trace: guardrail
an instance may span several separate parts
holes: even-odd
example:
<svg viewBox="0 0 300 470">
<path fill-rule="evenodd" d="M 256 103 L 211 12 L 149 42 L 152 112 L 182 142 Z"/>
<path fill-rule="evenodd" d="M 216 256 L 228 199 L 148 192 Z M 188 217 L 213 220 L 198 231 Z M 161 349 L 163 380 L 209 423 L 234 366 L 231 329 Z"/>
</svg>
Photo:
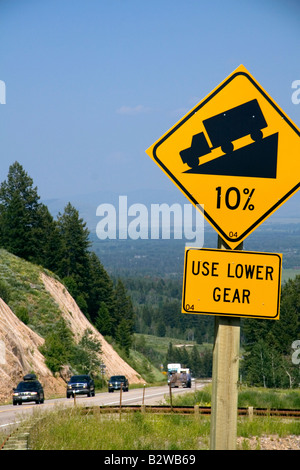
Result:
<svg viewBox="0 0 300 470">
<path fill-rule="evenodd" d="M 106 414 L 119 413 L 119 414 L 136 412 L 164 414 L 201 415 L 211 415 L 211 407 L 198 405 L 192 406 L 177 406 L 155 405 L 126 405 L 118 406 L 102 405 L 100 406 L 88 406 L 80 408 L 82 413 L 87 414 L 95 414 L 93 413 Z M 10 434 L 0 446 L 0 450 L 28 450 L 28 439 L 31 429 L 36 423 L 37 419 L 34 423 L 22 425 Z M 238 416 L 248 416 L 250 420 L 255 416 L 274 416 L 292 418 L 300 418 L 300 410 L 296 409 L 273 409 L 261 408 L 246 407 L 242 408 L 238 408 Z"/>
<path fill-rule="evenodd" d="M 192 414 L 211 415 L 211 406 L 205 406 L 196 405 L 192 406 L 177 406 L 155 405 L 124 405 L 120 406 L 102 405 L 95 407 L 82 407 L 82 413 L 92 413 L 96 412 L 103 413 L 114 413 L 139 411 L 147 413 L 157 413 L 168 414 L 172 413 L 177 414 Z M 242 407 L 237 410 L 239 416 L 268 416 L 291 417 L 300 417 L 300 410 L 292 409 L 272 409 L 264 408 Z"/>
</svg>

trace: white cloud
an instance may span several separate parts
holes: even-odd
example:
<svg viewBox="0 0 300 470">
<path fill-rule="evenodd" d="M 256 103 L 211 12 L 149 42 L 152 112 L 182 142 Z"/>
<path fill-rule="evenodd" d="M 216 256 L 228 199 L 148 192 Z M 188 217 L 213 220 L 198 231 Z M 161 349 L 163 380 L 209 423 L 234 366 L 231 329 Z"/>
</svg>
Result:
<svg viewBox="0 0 300 470">
<path fill-rule="evenodd" d="M 183 108 L 178 108 L 173 110 L 171 114 L 172 114 L 172 116 L 179 118 L 183 117 L 184 115 L 188 113 L 189 109 L 190 108 L 185 108 L 181 107 Z"/>
<path fill-rule="evenodd" d="M 147 113 L 149 110 L 150 109 L 142 105 L 138 105 L 134 107 L 128 106 L 122 106 L 116 110 L 118 114 L 129 115 L 136 115 L 144 113 Z"/>
<path fill-rule="evenodd" d="M 194 108 L 199 102 L 199 98 L 195 96 L 192 96 L 188 101 L 187 107 L 183 107 L 179 108 L 173 110 L 172 114 L 177 117 L 182 117 L 186 114 L 190 112 L 192 108 Z"/>
</svg>

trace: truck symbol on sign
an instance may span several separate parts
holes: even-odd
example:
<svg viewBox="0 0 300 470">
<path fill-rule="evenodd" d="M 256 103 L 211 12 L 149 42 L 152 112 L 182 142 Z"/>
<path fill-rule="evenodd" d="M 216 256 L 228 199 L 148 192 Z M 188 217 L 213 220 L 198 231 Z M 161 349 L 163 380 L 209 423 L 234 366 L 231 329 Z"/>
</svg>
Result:
<svg viewBox="0 0 300 470">
<path fill-rule="evenodd" d="M 207 119 L 203 120 L 203 125 L 212 145 L 210 146 L 203 132 L 194 135 L 192 139 L 191 147 L 180 151 L 180 155 L 183 162 L 193 169 L 198 167 L 200 157 L 209 154 L 213 150 L 220 146 L 225 155 L 233 151 L 234 147 L 232 142 L 245 136 L 250 135 L 251 139 L 255 142 L 262 140 L 263 134 L 261 130 L 268 126 L 261 110 L 257 100 L 254 99 L 245 103 L 223 112 Z"/>
</svg>

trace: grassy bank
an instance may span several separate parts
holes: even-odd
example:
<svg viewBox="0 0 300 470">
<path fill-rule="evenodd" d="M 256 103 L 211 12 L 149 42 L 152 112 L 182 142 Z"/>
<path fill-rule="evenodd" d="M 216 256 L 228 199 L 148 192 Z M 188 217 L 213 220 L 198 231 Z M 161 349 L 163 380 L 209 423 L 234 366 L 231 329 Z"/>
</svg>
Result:
<svg viewBox="0 0 300 470">
<path fill-rule="evenodd" d="M 30 328 L 42 336 L 45 337 L 49 331 L 53 331 L 53 326 L 62 316 L 57 304 L 46 289 L 40 277 L 41 271 L 53 276 L 53 274 L 39 266 L 33 264 L 13 255 L 5 250 L 0 249 L 0 296 L 18 317 L 22 321 Z"/>
<path fill-rule="evenodd" d="M 104 415 L 99 412 L 88 415 L 83 415 L 79 406 L 62 410 L 58 409 L 46 414 L 31 431 L 30 438 L 30 448 L 36 450 L 61 450 L 65 449 L 74 450 L 202 450 L 209 449 L 210 423 L 210 417 L 198 415 L 158 415 L 150 413 L 143 414 L 139 412 L 109 415 Z M 255 417 L 251 420 L 247 417 L 238 417 L 238 437 L 248 438 L 266 435 L 275 435 L 282 437 L 293 435 L 300 436 L 300 420 L 294 419 L 287 420 L 276 417 Z M 239 391 L 239 406 L 250 406 L 268 408 L 290 408 L 299 409 L 300 391 L 283 390 L 248 389 Z M 191 404 L 210 405 L 210 387 L 206 387 L 203 391 L 187 394 L 184 403 L 182 398 L 175 400 L 177 404 Z M 185 401 L 189 398 L 189 402 Z"/>
<path fill-rule="evenodd" d="M 109 415 L 94 414 L 90 415 L 82 415 L 80 408 L 72 408 L 63 413 L 53 412 L 39 422 L 33 429 L 30 435 L 30 448 L 34 450 L 180 450 L 207 449 L 209 444 L 209 419 L 198 420 L 191 416 L 167 416 L 136 412 L 122 415 L 120 420 L 119 414 Z"/>
<path fill-rule="evenodd" d="M 155 414 L 136 412 L 123 414 L 120 419 L 119 414 L 109 415 L 94 414 L 88 415 L 82 415 L 79 407 L 60 412 L 51 412 L 33 428 L 30 434 L 29 446 L 33 450 L 208 450 L 210 437 L 210 418 L 206 416 L 155 415 Z M 252 420 L 241 416 L 238 420 L 238 437 L 247 438 L 269 435 L 283 437 L 291 435 L 300 435 L 300 422 L 296 420 L 289 421 L 270 417 L 256 417 Z"/>
<path fill-rule="evenodd" d="M 238 394 L 238 407 L 246 407 L 253 406 L 254 408 L 281 409 L 300 409 L 300 393 L 299 389 L 274 389 L 258 388 L 240 387 Z M 172 401 L 174 405 L 191 406 L 195 405 L 210 406 L 211 402 L 211 384 L 203 389 L 190 394 L 187 394 L 179 396 L 174 396 Z"/>
</svg>

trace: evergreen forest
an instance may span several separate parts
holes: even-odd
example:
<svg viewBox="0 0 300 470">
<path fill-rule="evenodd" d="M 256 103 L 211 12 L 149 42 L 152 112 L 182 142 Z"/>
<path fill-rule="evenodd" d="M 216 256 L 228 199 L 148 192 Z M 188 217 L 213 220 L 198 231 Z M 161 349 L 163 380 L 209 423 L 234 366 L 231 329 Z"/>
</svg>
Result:
<svg viewBox="0 0 300 470">
<path fill-rule="evenodd" d="M 106 337 L 120 347 L 128 359 L 133 346 L 155 363 L 180 362 L 190 367 L 195 376 L 203 377 L 211 375 L 211 352 L 214 336 L 214 318 L 203 315 L 181 315 L 182 271 L 184 247 L 183 241 L 167 240 L 154 242 L 137 240 L 119 244 L 115 241 L 100 241 L 90 233 L 84 220 L 80 217 L 77 209 L 69 202 L 54 220 L 46 205 L 42 203 L 32 179 L 19 163 L 15 162 L 10 166 L 7 177 L 0 185 L 0 247 L 19 257 L 50 270 L 61 280 L 91 323 Z M 300 379 L 299 361 L 291 361 L 300 338 L 300 275 L 283 281 L 281 296 L 281 312 L 279 321 L 243 319 L 241 323 L 241 338 L 240 379 L 244 384 L 268 387 L 299 387 Z M 168 352 L 163 356 L 147 347 L 144 337 L 148 335 L 170 338 Z M 296 247 L 294 259 L 288 246 L 288 267 L 296 268 L 299 259 L 300 247 Z M 192 342 L 193 348 L 176 348 L 172 339 Z M 267 232 L 259 241 L 263 245 L 268 245 L 268 236 L 275 236 Z M 0 279 L 0 296 L 5 297 L 5 286 Z M 293 241 L 297 236 L 299 226 L 295 225 L 292 231 Z M 287 243 L 288 237 L 279 238 Z M 47 347 L 44 352 L 47 357 Z"/>
</svg>

